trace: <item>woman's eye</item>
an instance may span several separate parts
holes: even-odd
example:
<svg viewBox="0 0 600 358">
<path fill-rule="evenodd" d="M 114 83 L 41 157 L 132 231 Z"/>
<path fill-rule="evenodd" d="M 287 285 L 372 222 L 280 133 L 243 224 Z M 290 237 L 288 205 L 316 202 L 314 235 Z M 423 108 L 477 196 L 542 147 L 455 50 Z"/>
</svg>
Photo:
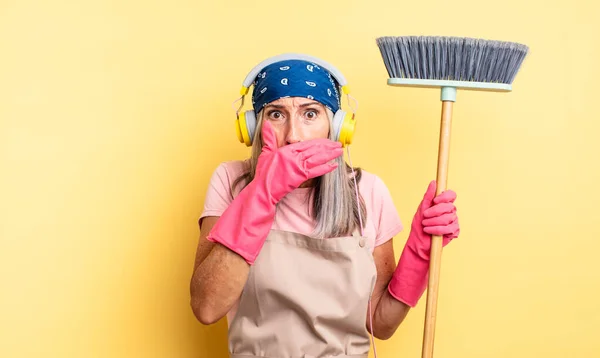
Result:
<svg viewBox="0 0 600 358">
<path fill-rule="evenodd" d="M 312 110 L 306 113 L 306 117 L 309 119 L 315 119 L 317 117 L 318 113 L 316 111 Z"/>
<path fill-rule="evenodd" d="M 281 113 L 277 111 L 274 111 L 269 113 L 269 118 L 272 119 L 278 120 L 282 118 L 282 114 Z"/>
</svg>

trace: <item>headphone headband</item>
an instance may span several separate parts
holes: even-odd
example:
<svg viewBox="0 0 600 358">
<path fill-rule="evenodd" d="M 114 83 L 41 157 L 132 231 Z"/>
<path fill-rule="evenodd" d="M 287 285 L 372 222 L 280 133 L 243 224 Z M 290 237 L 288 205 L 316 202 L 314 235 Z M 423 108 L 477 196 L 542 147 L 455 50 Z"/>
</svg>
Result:
<svg viewBox="0 0 600 358">
<path fill-rule="evenodd" d="M 332 74 L 342 88 L 343 94 L 348 94 L 349 90 L 346 79 L 340 71 L 332 65 L 325 61 L 315 57 L 308 55 L 296 53 L 285 53 L 266 59 L 253 68 L 243 81 L 243 85 L 240 91 L 240 95 L 246 95 L 259 72 L 264 68 L 269 65 L 280 61 L 297 59 L 312 62 L 324 68 Z"/>
</svg>

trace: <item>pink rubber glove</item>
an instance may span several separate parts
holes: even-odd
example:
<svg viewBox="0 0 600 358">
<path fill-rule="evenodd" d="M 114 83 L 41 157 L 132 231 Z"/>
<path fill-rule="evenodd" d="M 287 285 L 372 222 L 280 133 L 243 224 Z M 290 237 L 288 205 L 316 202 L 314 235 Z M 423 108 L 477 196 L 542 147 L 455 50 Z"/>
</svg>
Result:
<svg viewBox="0 0 600 358">
<path fill-rule="evenodd" d="M 429 257 L 431 245 L 431 235 L 438 235 L 443 236 L 443 247 L 453 239 L 459 236 L 460 230 L 454 202 L 456 198 L 456 193 L 450 190 L 445 191 L 436 197 L 436 181 L 431 181 L 413 219 L 409 236 L 400 258 L 396 269 L 388 286 L 388 290 L 393 297 L 409 306 L 414 307 L 423 294 L 427 286 L 429 266 Z"/>
<path fill-rule="evenodd" d="M 259 253 L 270 230 L 276 213 L 276 204 L 287 194 L 297 188 L 305 181 L 326 174 L 337 168 L 337 163 L 330 161 L 342 155 L 341 143 L 326 139 L 316 139 L 294 143 L 278 148 L 275 134 L 270 121 L 264 120 L 262 128 L 263 148 L 259 156 L 254 179 L 243 189 L 221 216 L 207 237 L 209 241 L 220 243 L 241 256 L 252 265 Z"/>
</svg>

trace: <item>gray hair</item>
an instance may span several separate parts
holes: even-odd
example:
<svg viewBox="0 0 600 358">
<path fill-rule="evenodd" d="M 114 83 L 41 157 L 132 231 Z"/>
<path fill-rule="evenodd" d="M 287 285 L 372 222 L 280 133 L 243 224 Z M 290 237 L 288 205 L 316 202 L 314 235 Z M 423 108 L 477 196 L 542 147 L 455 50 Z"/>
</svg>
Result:
<svg viewBox="0 0 600 358">
<path fill-rule="evenodd" d="M 310 192 L 314 197 L 311 215 L 316 222 L 315 229 L 311 236 L 317 238 L 330 238 L 350 235 L 355 230 L 360 231 L 359 209 L 363 225 L 366 221 L 366 209 L 364 201 L 361 195 L 356 196 L 354 180 L 352 176 L 352 169 L 344 160 L 344 155 L 335 159 L 338 165 L 336 169 L 320 177 L 315 178 L 315 185 Z M 235 180 L 232 185 L 232 191 L 240 184 L 244 187 L 253 180 L 255 174 L 257 161 L 262 149 L 263 143 L 261 134 L 263 111 L 257 113 L 257 124 L 247 171 Z M 354 168 L 357 185 L 360 181 L 362 173 L 360 168 Z M 330 124 L 330 128 L 333 128 L 333 114 L 330 110 L 326 109 Z M 335 134 L 330 129 L 329 139 L 335 140 Z"/>
</svg>

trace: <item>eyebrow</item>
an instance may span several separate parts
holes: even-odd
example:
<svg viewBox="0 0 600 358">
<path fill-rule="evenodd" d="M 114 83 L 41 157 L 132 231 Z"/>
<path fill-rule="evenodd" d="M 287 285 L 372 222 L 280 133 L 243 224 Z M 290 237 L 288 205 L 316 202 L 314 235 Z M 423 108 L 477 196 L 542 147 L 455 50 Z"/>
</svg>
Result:
<svg viewBox="0 0 600 358">
<path fill-rule="evenodd" d="M 264 107 L 266 108 L 272 107 L 274 108 L 281 109 L 286 108 L 283 105 L 269 104 Z"/>
<path fill-rule="evenodd" d="M 320 105 L 320 103 L 315 101 L 316 102 L 312 102 L 301 104 L 300 107 L 307 107 L 313 105 Z"/>
</svg>

